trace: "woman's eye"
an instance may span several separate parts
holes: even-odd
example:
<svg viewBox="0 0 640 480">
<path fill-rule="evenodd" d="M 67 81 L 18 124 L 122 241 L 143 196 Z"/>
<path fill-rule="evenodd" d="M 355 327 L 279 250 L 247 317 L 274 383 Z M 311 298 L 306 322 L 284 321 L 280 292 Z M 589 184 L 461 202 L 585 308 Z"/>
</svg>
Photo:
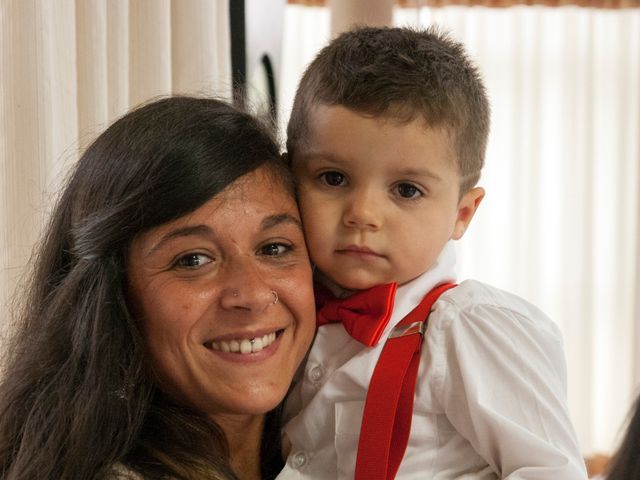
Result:
<svg viewBox="0 0 640 480">
<path fill-rule="evenodd" d="M 321 179 L 327 186 L 340 186 L 344 184 L 345 180 L 345 176 L 339 172 L 333 171 L 323 173 L 320 177 Z"/>
<path fill-rule="evenodd" d="M 396 189 L 397 193 L 400 197 L 409 199 L 413 198 L 417 198 L 423 195 L 422 191 L 415 186 L 411 184 L 407 183 L 402 183 L 398 185 L 397 184 Z"/>
<path fill-rule="evenodd" d="M 197 253 L 191 253 L 178 258 L 175 264 L 176 267 L 190 269 L 197 269 L 213 261 L 209 256 L 203 254 Z"/>
<path fill-rule="evenodd" d="M 274 257 L 283 255 L 293 247 L 285 244 L 279 243 L 272 243 L 261 247 L 260 252 L 263 255 L 270 256 Z"/>
</svg>

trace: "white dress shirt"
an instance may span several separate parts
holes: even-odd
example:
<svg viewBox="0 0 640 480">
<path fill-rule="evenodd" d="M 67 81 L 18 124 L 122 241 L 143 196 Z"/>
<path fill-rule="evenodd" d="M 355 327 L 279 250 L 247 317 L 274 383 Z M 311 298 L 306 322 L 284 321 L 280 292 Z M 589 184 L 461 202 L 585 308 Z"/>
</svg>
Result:
<svg viewBox="0 0 640 480">
<path fill-rule="evenodd" d="M 563 480 L 586 479 L 587 475 L 566 406 L 566 372 L 561 336 L 557 326 L 537 308 L 516 296 L 475 281 L 464 281 L 459 286 L 444 293 L 436 303 L 423 342 L 409 442 L 396 479 L 498 479 Z M 417 305 L 428 291 L 438 284 L 454 280 L 455 252 L 453 244 L 449 242 L 432 268 L 416 279 L 398 288 L 392 317 L 377 346 L 369 348 L 352 339 L 340 324 L 330 324 L 319 328 L 302 375 L 288 397 L 285 413 L 285 442 L 291 442 L 291 449 L 284 469 L 277 479 L 353 479 L 361 419 L 369 381 L 385 341 L 393 327 Z"/>
</svg>

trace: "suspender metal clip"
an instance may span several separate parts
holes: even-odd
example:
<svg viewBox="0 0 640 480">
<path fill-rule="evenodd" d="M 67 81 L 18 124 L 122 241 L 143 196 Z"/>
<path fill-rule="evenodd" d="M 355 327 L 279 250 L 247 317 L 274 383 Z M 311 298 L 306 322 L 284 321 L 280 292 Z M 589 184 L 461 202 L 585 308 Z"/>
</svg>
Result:
<svg viewBox="0 0 640 480">
<path fill-rule="evenodd" d="M 393 328 L 389 336 L 389 339 L 399 337 L 407 336 L 417 334 L 423 336 L 426 328 L 426 322 L 422 321 L 418 321 L 407 325 L 398 325 Z"/>
</svg>

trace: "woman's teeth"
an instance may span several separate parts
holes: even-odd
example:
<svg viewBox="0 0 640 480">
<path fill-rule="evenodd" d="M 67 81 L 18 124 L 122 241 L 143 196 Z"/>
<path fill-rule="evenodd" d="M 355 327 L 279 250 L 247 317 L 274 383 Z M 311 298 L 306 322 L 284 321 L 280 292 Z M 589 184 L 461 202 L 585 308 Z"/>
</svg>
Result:
<svg viewBox="0 0 640 480">
<path fill-rule="evenodd" d="M 212 341 L 209 344 L 212 350 L 225 352 L 245 354 L 256 353 L 266 348 L 274 342 L 276 338 L 276 333 L 274 332 L 257 338 L 225 341 L 224 340 Z"/>
</svg>

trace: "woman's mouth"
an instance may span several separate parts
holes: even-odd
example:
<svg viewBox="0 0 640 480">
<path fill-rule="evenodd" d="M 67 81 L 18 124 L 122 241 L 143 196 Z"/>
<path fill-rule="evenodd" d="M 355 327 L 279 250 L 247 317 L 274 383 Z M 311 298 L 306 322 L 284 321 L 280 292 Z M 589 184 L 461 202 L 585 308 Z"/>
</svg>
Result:
<svg viewBox="0 0 640 480">
<path fill-rule="evenodd" d="M 206 347 L 212 350 L 227 353 L 235 353 L 245 355 L 259 352 L 273 344 L 277 338 L 284 330 L 279 330 L 258 337 L 241 339 L 221 340 L 212 341 L 205 343 Z"/>
</svg>

